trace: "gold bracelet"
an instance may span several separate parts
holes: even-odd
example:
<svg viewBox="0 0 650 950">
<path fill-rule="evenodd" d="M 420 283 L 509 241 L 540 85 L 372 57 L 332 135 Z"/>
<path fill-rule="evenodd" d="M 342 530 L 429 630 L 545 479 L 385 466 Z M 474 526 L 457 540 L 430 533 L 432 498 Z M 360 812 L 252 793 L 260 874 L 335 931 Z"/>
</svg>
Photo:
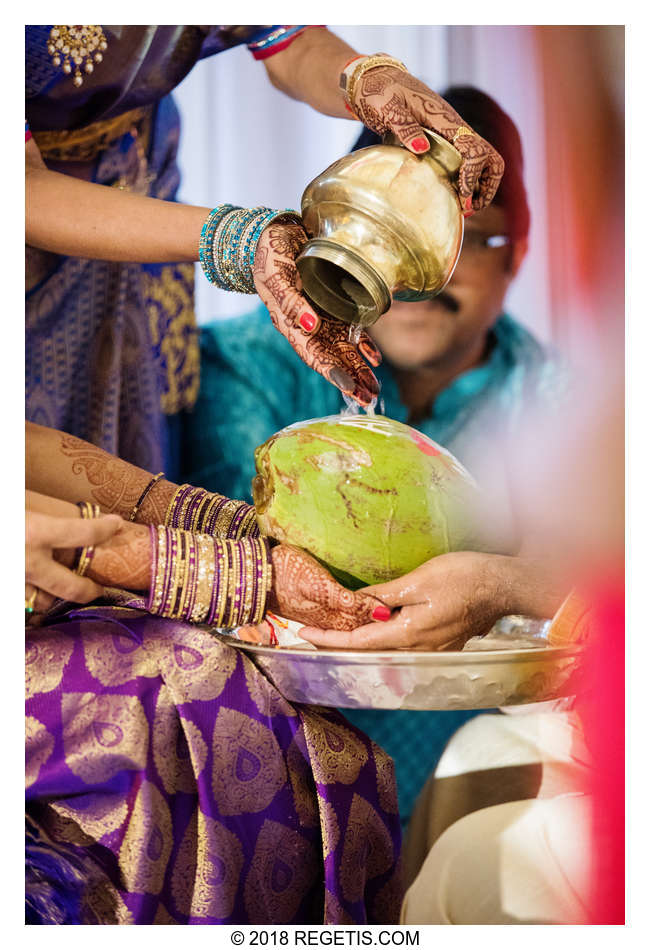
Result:
<svg viewBox="0 0 650 950">
<path fill-rule="evenodd" d="M 197 574 L 196 597 L 190 620 L 195 623 L 203 623 L 207 616 L 209 608 L 214 580 L 214 548 L 211 537 L 205 534 L 197 534 L 196 538 L 197 550 Z"/>
<path fill-rule="evenodd" d="M 225 610 L 229 587 L 230 542 L 224 539 L 220 539 L 215 542 L 215 571 L 213 583 L 217 585 L 217 601 L 214 612 L 215 624 L 220 627 L 225 627 Z"/>
<path fill-rule="evenodd" d="M 94 552 L 94 546 L 91 545 L 80 548 L 76 566 L 74 570 L 77 575 L 83 577 L 92 559 Z M 81 513 L 81 519 L 93 519 L 101 517 L 100 507 L 87 501 L 77 503 Z"/>
<path fill-rule="evenodd" d="M 135 504 L 128 519 L 129 522 L 135 522 L 136 516 L 145 498 L 159 480 L 164 476 L 164 472 L 159 472 L 157 475 L 153 476 Z"/>
<path fill-rule="evenodd" d="M 475 134 L 472 129 L 466 126 L 462 125 L 456 130 L 451 140 L 451 144 L 455 145 L 456 140 L 460 137 L 467 136 L 472 136 Z"/>
<path fill-rule="evenodd" d="M 388 66 L 396 68 L 403 71 L 408 72 L 407 67 L 400 61 L 384 53 L 379 53 L 364 58 L 352 69 L 346 84 L 345 97 L 348 105 L 352 110 L 354 107 L 354 97 L 358 83 L 362 76 L 369 70 L 379 66 Z"/>
<path fill-rule="evenodd" d="M 172 515 L 177 501 L 178 496 L 188 488 L 188 485 L 180 485 L 175 491 L 168 505 L 163 524 L 168 527 L 171 522 Z"/>
<path fill-rule="evenodd" d="M 248 512 L 243 518 L 238 531 L 238 539 L 248 536 L 253 528 L 257 526 L 257 512 L 253 505 L 250 512 Z"/>
<path fill-rule="evenodd" d="M 156 573 L 151 583 L 153 592 L 149 609 L 150 613 L 157 614 L 160 610 L 162 604 L 164 563 L 167 556 L 167 546 L 166 542 L 167 536 L 166 530 L 164 526 L 157 526 L 157 539 L 151 541 L 157 545 L 156 552 Z"/>
</svg>

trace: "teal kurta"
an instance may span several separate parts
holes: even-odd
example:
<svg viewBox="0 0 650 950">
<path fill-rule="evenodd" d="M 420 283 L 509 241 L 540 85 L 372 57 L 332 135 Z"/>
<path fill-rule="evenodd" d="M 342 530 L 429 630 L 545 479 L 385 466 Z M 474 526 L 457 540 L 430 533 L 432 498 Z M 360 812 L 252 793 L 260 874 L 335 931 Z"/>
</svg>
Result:
<svg viewBox="0 0 650 950">
<path fill-rule="evenodd" d="M 280 429 L 297 421 L 338 413 L 346 407 L 338 390 L 302 362 L 282 335 L 274 329 L 264 306 L 247 316 L 217 321 L 201 329 L 201 389 L 195 409 L 188 419 L 184 445 L 185 481 L 250 502 L 255 448 Z M 485 363 L 460 375 L 436 398 L 429 416 L 419 421 L 416 428 L 449 449 L 482 481 L 483 474 L 496 484 L 507 486 L 502 455 L 493 445 L 494 422 L 502 430 L 514 429 L 525 405 L 535 398 L 554 399 L 560 387 L 557 363 L 528 330 L 507 315 L 500 316 L 492 331 L 492 345 Z M 370 710 L 344 710 L 346 716 L 394 757 L 402 818 L 409 816 L 416 796 L 451 734 L 475 712 L 417 712 Z M 407 423 L 408 409 L 401 401 L 395 375 L 386 361 L 375 371 L 380 383 L 384 415 Z"/>
</svg>

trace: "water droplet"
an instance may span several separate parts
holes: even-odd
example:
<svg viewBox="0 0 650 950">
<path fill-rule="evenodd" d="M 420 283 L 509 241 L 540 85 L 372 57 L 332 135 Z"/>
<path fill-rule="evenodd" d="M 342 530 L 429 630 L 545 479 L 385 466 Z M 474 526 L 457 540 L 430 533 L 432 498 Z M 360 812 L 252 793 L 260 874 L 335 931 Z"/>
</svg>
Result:
<svg viewBox="0 0 650 950">
<path fill-rule="evenodd" d="M 358 345 L 363 329 L 362 324 L 357 324 L 351 323 L 349 326 L 348 338 L 350 342 L 354 343 L 354 345 Z"/>
</svg>

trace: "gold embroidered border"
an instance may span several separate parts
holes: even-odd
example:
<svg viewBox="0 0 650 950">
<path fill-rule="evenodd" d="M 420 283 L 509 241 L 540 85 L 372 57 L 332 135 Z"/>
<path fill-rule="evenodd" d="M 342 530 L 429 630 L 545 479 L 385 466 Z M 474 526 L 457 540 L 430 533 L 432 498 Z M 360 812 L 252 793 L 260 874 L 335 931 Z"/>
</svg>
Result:
<svg viewBox="0 0 650 950">
<path fill-rule="evenodd" d="M 70 160 L 83 161 L 95 159 L 103 150 L 133 128 L 151 117 L 151 109 L 142 107 L 134 109 L 113 118 L 96 122 L 82 128 L 73 130 L 33 131 L 33 137 L 43 157 L 52 160 Z"/>
</svg>

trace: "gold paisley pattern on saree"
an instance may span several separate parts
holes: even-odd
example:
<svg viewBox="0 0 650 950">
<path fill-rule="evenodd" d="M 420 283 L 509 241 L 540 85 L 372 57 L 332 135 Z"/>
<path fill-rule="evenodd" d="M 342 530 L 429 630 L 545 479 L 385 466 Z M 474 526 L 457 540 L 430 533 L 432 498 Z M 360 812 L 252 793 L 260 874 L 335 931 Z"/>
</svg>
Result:
<svg viewBox="0 0 650 950">
<path fill-rule="evenodd" d="M 361 769 L 367 761 L 368 755 L 365 745 L 353 732 L 338 722 L 332 722 L 323 716 L 314 713 L 310 710 L 302 710 L 302 714 L 305 736 L 310 756 L 311 764 L 316 781 L 321 784 L 329 784 L 335 782 L 350 785 L 358 779 Z"/>
<path fill-rule="evenodd" d="M 54 746 L 54 738 L 40 721 L 34 717 L 27 715 L 25 725 L 26 760 L 25 771 L 25 785 L 28 789 L 37 779 L 41 769 L 51 756 Z"/>
<path fill-rule="evenodd" d="M 88 672 L 104 686 L 111 687 L 125 684 L 137 676 L 154 677 L 158 674 L 158 667 L 154 656 L 147 652 L 145 648 L 125 633 L 120 632 L 120 628 L 116 625 L 110 624 L 115 632 L 108 633 L 107 629 L 85 631 L 82 639 L 85 663 Z"/>
<path fill-rule="evenodd" d="M 219 642 L 204 631 L 185 625 L 174 630 L 172 640 L 169 635 L 169 628 L 161 625 L 151 637 L 145 639 L 148 649 L 150 644 L 156 651 L 160 671 L 177 704 L 193 700 L 212 700 L 220 696 L 237 663 L 237 654 L 235 649 Z"/>
<path fill-rule="evenodd" d="M 318 805 L 320 816 L 320 820 L 323 851 L 323 858 L 325 859 L 335 850 L 340 838 L 340 831 L 335 809 L 329 802 L 325 800 L 322 796 L 318 795 Z"/>
<path fill-rule="evenodd" d="M 74 639 L 57 631 L 53 635 L 48 632 L 28 634 L 26 641 L 25 654 L 25 681 L 26 700 L 39 693 L 47 693 L 57 688 L 61 683 L 64 670 L 72 654 L 74 646 Z"/>
<path fill-rule="evenodd" d="M 195 810 L 184 836 L 174 865 L 171 888 L 176 910 L 183 915 L 199 918 L 227 919 L 232 913 L 244 862 L 244 856 L 239 839 L 222 824 L 199 811 Z"/>
<path fill-rule="evenodd" d="M 402 879 L 401 859 L 397 865 L 395 870 L 387 882 L 376 895 L 372 904 L 372 911 L 376 922 L 396 923 L 399 921 L 401 906 L 404 894 Z"/>
<path fill-rule="evenodd" d="M 393 844 L 386 826 L 370 803 L 356 793 L 353 796 L 344 837 L 344 846 L 339 869 L 343 896 L 348 901 L 355 902 L 363 898 L 366 881 L 385 873 L 391 868 L 393 861 Z"/>
<path fill-rule="evenodd" d="M 250 923 L 266 923 L 271 920 L 276 924 L 291 921 L 311 887 L 321 866 L 321 860 L 310 843 L 297 832 L 282 824 L 266 819 L 259 833 L 251 865 L 245 884 L 245 906 Z"/>
<path fill-rule="evenodd" d="M 160 689 L 157 701 L 152 728 L 153 752 L 155 764 L 165 790 L 169 794 L 174 794 L 179 791 L 193 793 L 196 788 L 194 765 L 184 730 L 185 725 L 194 730 L 197 734 L 194 738 L 195 755 L 201 759 L 199 773 L 203 768 L 207 755 L 207 748 L 197 729 L 190 723 L 180 719 L 179 713 L 168 690 L 163 684 Z M 202 752 L 199 743 L 203 746 Z"/>
<path fill-rule="evenodd" d="M 287 752 L 287 765 L 295 809 L 301 825 L 307 827 L 317 827 L 319 822 L 319 816 L 315 798 L 315 788 L 312 775 L 308 765 L 308 756 L 302 726 L 294 736 Z"/>
<path fill-rule="evenodd" d="M 218 808 L 223 815 L 234 815 L 259 812 L 264 810 L 283 786 L 287 777 L 283 754 L 272 730 L 267 726 L 236 710 L 221 707 L 215 723 L 212 740 L 213 762 L 212 787 Z"/>
<path fill-rule="evenodd" d="M 150 332 L 153 346 L 159 349 L 161 366 L 164 372 L 165 390 L 161 395 L 161 410 L 167 414 L 174 414 L 183 409 L 192 409 L 199 391 L 200 368 L 199 339 L 194 310 L 194 265 L 189 263 L 163 265 L 157 274 L 143 269 L 142 279 Z"/>
<path fill-rule="evenodd" d="M 92 914 L 98 924 L 130 925 L 134 924 L 133 916 L 126 906 L 116 889 L 109 885 L 102 883 L 90 889 L 86 896 L 85 901 L 88 909 Z"/>
<path fill-rule="evenodd" d="M 131 770 L 143 770 L 146 766 L 149 737 L 149 725 L 142 705 L 136 697 L 107 694 L 98 695 L 91 693 L 67 693 L 62 696 L 63 739 L 66 763 L 72 772 L 88 784 L 102 783 L 124 769 Z"/>
<path fill-rule="evenodd" d="M 323 924 L 359 924 L 341 905 L 336 896 L 327 889 L 325 891 L 324 914 Z"/>
<path fill-rule="evenodd" d="M 380 805 L 384 811 L 390 814 L 399 814 L 393 759 L 378 745 L 372 740 L 371 745 L 376 768 L 378 796 Z"/>
<path fill-rule="evenodd" d="M 242 655 L 247 688 L 250 696 L 260 713 L 264 716 L 271 717 L 281 715 L 295 718 L 296 714 L 294 709 L 272 684 L 263 676 L 248 657 Z"/>
<path fill-rule="evenodd" d="M 191 721 L 181 716 L 181 723 L 189 749 L 193 772 L 195 779 L 195 784 L 206 765 L 208 754 L 208 747 L 203 737 L 200 729 Z"/>
<path fill-rule="evenodd" d="M 100 841 L 103 837 L 112 833 L 123 825 L 128 815 L 128 805 L 123 793 L 106 793 L 96 792 L 66 800 L 51 801 L 51 809 L 64 819 L 70 820 L 80 828 L 82 833 L 89 836 L 95 841 Z"/>
<path fill-rule="evenodd" d="M 145 780 L 140 787 L 119 854 L 119 864 L 125 881 L 126 889 L 131 892 L 159 894 L 162 888 L 166 870 L 172 848 L 172 823 L 169 808 L 163 796 L 154 784 Z"/>
</svg>

